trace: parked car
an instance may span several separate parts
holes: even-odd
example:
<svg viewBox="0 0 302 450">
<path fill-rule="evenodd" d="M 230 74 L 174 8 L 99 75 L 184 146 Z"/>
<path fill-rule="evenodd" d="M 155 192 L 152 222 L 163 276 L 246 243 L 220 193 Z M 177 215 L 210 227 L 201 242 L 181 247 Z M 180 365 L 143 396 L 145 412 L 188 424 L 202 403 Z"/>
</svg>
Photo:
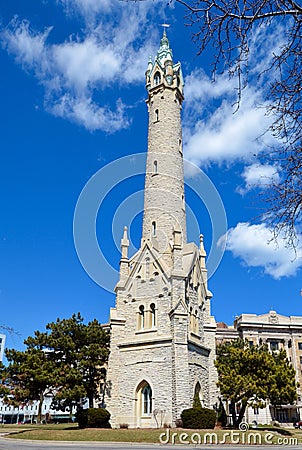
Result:
<svg viewBox="0 0 302 450">
<path fill-rule="evenodd" d="M 298 421 L 294 423 L 294 427 L 297 428 L 298 428 L 302 429 L 302 421 Z"/>
</svg>

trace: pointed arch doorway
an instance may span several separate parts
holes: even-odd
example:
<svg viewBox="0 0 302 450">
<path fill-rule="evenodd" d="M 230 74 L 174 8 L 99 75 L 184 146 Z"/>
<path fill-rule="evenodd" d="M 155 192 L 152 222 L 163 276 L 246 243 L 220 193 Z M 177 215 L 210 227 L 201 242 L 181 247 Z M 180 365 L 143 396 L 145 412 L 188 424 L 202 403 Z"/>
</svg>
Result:
<svg viewBox="0 0 302 450">
<path fill-rule="evenodd" d="M 136 405 L 136 417 L 137 427 L 145 428 L 150 427 L 153 420 L 152 414 L 153 410 L 153 394 L 152 389 L 150 385 L 146 380 L 142 380 L 139 384 L 136 389 L 135 401 Z"/>
</svg>

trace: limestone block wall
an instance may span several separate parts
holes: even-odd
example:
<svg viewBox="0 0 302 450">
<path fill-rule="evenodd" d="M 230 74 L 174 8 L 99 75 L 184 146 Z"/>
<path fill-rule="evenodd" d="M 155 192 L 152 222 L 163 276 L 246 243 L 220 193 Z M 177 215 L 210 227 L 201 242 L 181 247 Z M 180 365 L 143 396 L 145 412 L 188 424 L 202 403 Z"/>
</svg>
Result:
<svg viewBox="0 0 302 450">
<path fill-rule="evenodd" d="M 190 407 L 192 407 L 193 403 L 195 388 L 198 381 L 201 387 L 200 397 L 202 406 L 211 408 L 212 407 L 210 395 L 209 378 L 209 366 L 207 357 L 193 350 L 189 354 L 189 369 L 190 399 Z"/>
<path fill-rule="evenodd" d="M 143 225 L 143 238 L 150 238 L 154 233 L 152 223 L 156 223 L 156 232 L 159 252 L 169 252 L 169 245 L 173 235 L 173 229 L 176 227 L 181 230 L 183 241 L 186 242 L 186 220 L 185 215 L 183 161 L 182 152 L 182 138 L 180 114 L 181 104 L 176 90 L 167 88 L 157 88 L 160 89 L 149 95 L 148 104 L 149 112 L 148 150 L 145 185 L 145 205 Z"/>
<path fill-rule="evenodd" d="M 141 418 L 141 414 L 137 389 L 142 381 L 147 381 L 151 387 L 153 400 L 152 411 L 159 410 L 163 412 L 164 422 L 167 424 L 172 424 L 172 382 L 171 369 L 172 365 L 171 346 L 171 341 L 148 346 L 144 346 L 120 347 L 117 363 L 115 365 L 113 376 L 118 378 L 119 382 L 115 383 L 115 379 L 113 379 L 115 401 L 113 402 L 112 407 L 114 414 L 111 421 L 112 427 L 117 427 L 121 424 L 126 423 L 131 427 L 156 427 L 157 423 L 153 414 Z M 110 413 L 110 401 L 108 407 Z"/>
<path fill-rule="evenodd" d="M 189 374 L 188 354 L 187 335 L 187 318 L 185 315 L 175 314 L 171 319 L 171 326 L 173 339 L 172 350 L 172 398 L 173 420 L 173 425 L 175 425 L 175 421 L 179 419 L 182 411 L 190 406 L 190 397 Z"/>
</svg>

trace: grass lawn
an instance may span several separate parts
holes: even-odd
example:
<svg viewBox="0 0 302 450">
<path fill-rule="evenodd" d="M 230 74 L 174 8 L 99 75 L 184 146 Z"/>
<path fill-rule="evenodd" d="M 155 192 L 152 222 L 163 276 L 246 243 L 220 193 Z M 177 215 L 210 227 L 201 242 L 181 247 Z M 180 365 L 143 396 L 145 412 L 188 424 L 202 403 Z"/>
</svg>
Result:
<svg viewBox="0 0 302 450">
<path fill-rule="evenodd" d="M 0 433 L 13 431 L 9 436 L 15 439 L 45 440 L 62 441 L 85 441 L 130 442 L 160 443 L 159 437 L 163 433 L 162 440 L 168 439 L 166 443 L 178 443 L 205 444 L 214 443 L 246 444 L 269 445 L 273 444 L 286 445 L 298 445 L 302 444 L 302 431 L 291 430 L 292 436 L 284 436 L 276 432 L 262 431 L 259 429 L 242 432 L 235 430 L 194 430 L 172 429 L 168 430 L 169 436 L 166 429 L 79 429 L 76 424 L 51 424 L 49 425 L 20 425 L 12 426 L 8 425 L 0 426 Z"/>
</svg>

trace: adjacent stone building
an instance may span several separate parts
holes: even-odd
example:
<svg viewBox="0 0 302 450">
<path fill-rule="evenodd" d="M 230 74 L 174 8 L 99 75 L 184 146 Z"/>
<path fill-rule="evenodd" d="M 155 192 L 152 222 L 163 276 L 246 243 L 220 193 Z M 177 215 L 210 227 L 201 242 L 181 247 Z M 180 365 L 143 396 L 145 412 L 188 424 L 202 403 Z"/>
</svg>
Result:
<svg viewBox="0 0 302 450">
<path fill-rule="evenodd" d="M 260 315 L 252 314 L 241 314 L 234 322 L 234 326 L 228 326 L 223 323 L 217 323 L 217 328 L 216 339 L 218 344 L 224 341 L 229 341 L 237 338 L 246 339 L 252 345 L 262 344 L 266 343 L 271 351 L 277 351 L 281 349 L 285 349 L 289 360 L 293 366 L 296 372 L 296 381 L 301 385 L 298 389 L 298 401 L 293 405 L 283 405 L 277 409 L 273 408 L 268 402 L 266 408 L 262 409 L 256 408 L 248 408 L 245 419 L 247 422 L 268 423 L 275 420 L 281 423 L 291 423 L 300 418 L 300 413 L 302 406 L 302 395 L 301 391 L 302 381 L 302 316 L 292 316 L 288 317 L 279 314 L 275 311 L 269 311 L 268 313 Z"/>
<path fill-rule="evenodd" d="M 173 426 L 184 408 L 192 407 L 194 395 L 198 394 L 204 406 L 213 407 L 217 400 L 216 373 L 214 368 L 216 323 L 210 312 L 211 295 L 207 286 L 206 254 L 203 245 L 203 237 L 200 235 L 200 247 L 186 241 L 186 217 L 184 191 L 181 114 L 184 85 L 180 63 L 174 63 L 165 31 L 155 61 L 150 59 L 146 73 L 147 103 L 149 116 L 148 145 L 145 186 L 143 228 L 140 250 L 130 258 L 128 254 L 129 244 L 126 226 L 121 243 L 120 278 L 116 288 L 116 304 L 110 313 L 111 344 L 106 385 L 106 408 L 111 412 L 111 423 L 114 428 L 126 423 L 129 427 L 153 427 L 166 424 Z"/>
</svg>

